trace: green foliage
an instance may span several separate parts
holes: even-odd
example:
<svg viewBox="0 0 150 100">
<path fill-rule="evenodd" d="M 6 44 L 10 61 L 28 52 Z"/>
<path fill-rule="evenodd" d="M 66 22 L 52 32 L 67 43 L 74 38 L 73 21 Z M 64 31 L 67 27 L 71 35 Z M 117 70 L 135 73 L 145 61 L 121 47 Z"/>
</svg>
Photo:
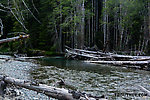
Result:
<svg viewBox="0 0 150 100">
<path fill-rule="evenodd" d="M 141 0 L 106 0 L 108 1 L 103 4 L 107 6 L 104 6 L 103 9 L 103 17 L 107 15 L 109 17 L 109 21 L 106 22 L 104 21 L 103 20 L 103 24 L 107 24 L 110 27 L 116 29 L 121 33 L 122 30 L 126 30 L 128 32 L 127 37 L 130 37 L 129 40 L 130 43 L 132 43 L 132 45 L 138 45 L 141 38 L 140 37 L 140 36 L 144 37 L 143 32 L 140 32 L 145 30 L 141 29 L 145 23 L 144 22 L 144 17 L 146 16 L 147 12 L 146 13 L 147 9 L 145 6 L 145 1 Z M 117 24 L 118 28 L 116 28 L 116 26 Z M 121 39 L 121 35 L 117 37 L 120 37 Z M 118 39 L 119 41 L 119 38 Z"/>
<path fill-rule="evenodd" d="M 72 43 L 74 37 L 74 41 L 77 36 L 77 34 L 79 38 L 81 34 L 80 32 L 82 23 L 82 21 L 81 21 L 83 17 L 81 9 L 83 0 L 34 0 L 35 9 L 31 0 L 25 0 L 25 2 L 30 10 L 32 11 L 30 12 L 29 12 L 21 0 L 10 0 L 11 7 L 16 8 L 12 10 L 15 14 L 19 21 L 20 21 L 25 25 L 28 30 L 27 32 L 11 13 L 0 12 L 0 16 L 3 20 L 4 26 L 4 32 L 7 36 L 6 32 L 7 33 L 18 31 L 22 31 L 26 32 L 30 34 L 30 38 L 28 48 L 36 48 L 41 50 L 54 51 L 58 51 L 58 48 L 61 48 L 60 45 L 64 46 L 65 45 L 71 46 L 73 42 Z M 140 38 L 140 36 L 142 40 L 144 36 L 144 29 L 142 29 L 144 23 L 144 19 L 147 15 L 148 9 L 146 9 L 146 4 L 149 0 L 108 0 L 103 4 L 100 5 L 104 7 L 101 10 L 100 6 L 96 7 L 96 5 L 97 1 L 93 1 L 93 5 L 91 0 L 86 0 L 84 1 L 85 5 L 85 32 L 86 38 L 85 40 L 86 44 L 91 44 L 86 42 L 90 42 L 92 41 L 87 39 L 91 36 L 96 35 L 95 40 L 92 40 L 97 43 L 98 47 L 102 47 L 103 43 L 103 32 L 102 25 L 106 24 L 109 28 L 108 36 L 113 43 L 115 41 L 113 36 L 111 35 L 114 34 L 113 28 L 114 29 L 116 29 L 118 33 L 118 36 L 117 41 L 121 40 L 119 35 L 123 29 L 127 31 L 128 31 L 126 35 L 128 35 L 129 41 L 131 43 L 133 43 L 133 45 L 138 45 Z M 100 25 L 96 25 L 96 11 L 98 11 L 99 21 Z M 16 42 L 12 44 L 11 43 L 8 45 L 16 47 L 19 45 L 19 42 Z M 105 15 L 108 15 L 108 20 L 109 21 L 105 22 L 102 20 Z M 1 0 L 0 2 L 7 6 L 7 0 Z M 37 22 L 37 21 L 33 16 L 31 13 L 32 12 L 41 23 Z M 95 31 L 96 27 L 100 28 L 99 29 L 96 33 Z M 18 49 L 17 47 L 14 51 Z M 103 1 L 99 1 L 97 2 L 101 2 Z M 118 27 L 116 28 L 116 26 L 120 26 Z M 48 54 L 50 54 L 49 51 Z"/>
</svg>

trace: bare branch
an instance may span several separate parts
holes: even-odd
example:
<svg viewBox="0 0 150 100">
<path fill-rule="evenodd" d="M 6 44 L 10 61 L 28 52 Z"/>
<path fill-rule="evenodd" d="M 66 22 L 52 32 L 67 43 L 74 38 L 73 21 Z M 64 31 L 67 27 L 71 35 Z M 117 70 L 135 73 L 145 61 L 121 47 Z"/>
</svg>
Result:
<svg viewBox="0 0 150 100">
<path fill-rule="evenodd" d="M 26 31 L 27 30 L 26 26 L 25 26 L 23 21 L 26 19 L 24 18 L 22 10 L 20 11 L 19 7 L 16 2 L 17 1 L 13 0 L 13 4 L 14 4 L 16 8 L 12 8 L 10 2 L 10 0 L 8 0 L 8 6 L 2 5 L 4 4 L 0 3 L 0 7 L 2 7 L 2 9 L 0 9 L 0 11 L 6 12 L 10 12 L 15 18 L 23 27 Z M 22 0 L 23 3 L 26 8 L 34 18 L 34 19 L 40 23 L 41 23 L 30 10 L 24 0 Z M 37 12 L 39 13 L 35 6 L 33 0 L 32 1 L 32 2 L 34 9 L 36 9 Z"/>
<path fill-rule="evenodd" d="M 6 10 L 0 9 L 0 11 L 5 12 L 9 12 Z"/>
<path fill-rule="evenodd" d="M 10 1 L 8 0 L 8 7 L 7 7 L 0 3 L 0 6 L 4 8 L 4 9 L 8 9 L 12 14 L 18 22 L 22 25 L 25 30 L 27 30 L 27 29 L 23 23 L 24 22 L 21 22 L 15 14 L 12 9 L 13 9 L 17 10 L 15 8 L 11 8 L 10 5 Z"/>
<path fill-rule="evenodd" d="M 22 1 L 24 5 L 31 14 L 35 19 L 36 20 L 41 24 L 41 23 L 34 15 L 30 10 L 26 4 L 24 0 L 22 0 Z"/>
<path fill-rule="evenodd" d="M 11 8 L 10 10 L 11 12 L 17 21 L 22 25 L 25 30 L 27 30 L 27 29 L 23 23 L 19 20 L 12 10 Z"/>
<path fill-rule="evenodd" d="M 13 41 L 20 39 L 27 38 L 30 36 L 28 35 L 20 35 L 15 37 L 3 39 L 0 40 L 0 44 Z"/>
<path fill-rule="evenodd" d="M 4 8 L 4 9 L 8 9 L 10 8 L 5 6 L 1 3 L 0 2 L 0 6 Z"/>
<path fill-rule="evenodd" d="M 8 5 L 9 7 L 7 7 L 13 15 L 17 21 L 21 24 L 26 31 L 27 31 L 27 29 L 25 25 L 24 26 L 23 22 L 20 21 L 13 11 L 12 8 L 10 8 L 10 1 L 8 0 Z"/>
<path fill-rule="evenodd" d="M 4 29 L 3 23 L 1 17 L 0 20 L 0 27 L 1 29 L 0 38 L 3 34 L 3 27 Z"/>
<path fill-rule="evenodd" d="M 23 22 L 25 19 L 23 16 L 23 11 L 21 11 L 21 15 Z"/>
<path fill-rule="evenodd" d="M 9 33 L 6 34 L 10 35 L 25 35 L 27 33 L 23 32 L 13 32 Z"/>
<path fill-rule="evenodd" d="M 36 7 L 34 3 L 34 0 L 32 0 L 32 4 L 37 13 L 39 14 L 39 12 Z"/>
</svg>

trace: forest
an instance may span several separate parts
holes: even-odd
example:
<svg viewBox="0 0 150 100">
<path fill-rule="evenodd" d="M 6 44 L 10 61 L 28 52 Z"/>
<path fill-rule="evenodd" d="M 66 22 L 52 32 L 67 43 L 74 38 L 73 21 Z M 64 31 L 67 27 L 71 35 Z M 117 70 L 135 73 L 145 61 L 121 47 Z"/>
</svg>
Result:
<svg viewBox="0 0 150 100">
<path fill-rule="evenodd" d="M 150 35 L 150 0 L 7 0 L 0 0 L 0 21 L 1 35 L 1 39 L 19 34 L 26 33 L 30 35 L 30 39 L 29 39 L 24 43 L 13 43 L 5 44 L 0 48 L 2 49 L 5 47 L 9 47 L 10 50 L 13 51 L 24 48 L 25 50 L 19 50 L 23 52 L 28 49 L 35 49 L 61 53 L 65 51 L 65 45 L 72 48 L 76 48 L 85 49 L 94 47 L 107 52 L 123 52 L 131 54 L 134 52 L 137 55 L 144 55 L 149 54 L 150 50 L 150 45 L 149 41 Z"/>
<path fill-rule="evenodd" d="M 149 73 L 150 69 L 150 0 L 0 0 L 0 99 L 3 99 L 10 96 L 10 100 L 15 96 L 15 100 L 31 100 L 36 99 L 47 100 L 53 98 L 61 100 L 105 100 L 115 98 L 117 95 L 120 99 L 124 98 L 123 94 L 127 95 L 127 99 L 136 98 L 139 94 L 141 98 L 150 97 L 149 85 L 150 81 Z M 16 99 L 17 95 L 20 99 Z M 141 97 L 141 90 L 143 91 Z"/>
</svg>

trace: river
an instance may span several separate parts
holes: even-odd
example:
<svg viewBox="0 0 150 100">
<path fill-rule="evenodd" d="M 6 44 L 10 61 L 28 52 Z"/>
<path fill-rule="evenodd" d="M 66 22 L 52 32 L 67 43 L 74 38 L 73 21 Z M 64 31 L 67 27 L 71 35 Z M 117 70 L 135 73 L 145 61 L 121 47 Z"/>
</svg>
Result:
<svg viewBox="0 0 150 100">
<path fill-rule="evenodd" d="M 139 89 L 138 85 L 140 85 L 150 90 L 150 72 L 148 71 L 132 69 L 128 69 L 114 66 L 103 65 L 99 65 L 87 63 L 83 61 L 75 60 L 68 60 L 62 57 L 46 57 L 38 60 L 34 60 L 30 59 L 20 61 L 14 60 L 10 60 L 6 62 L 7 61 L 0 60 L 0 69 L 1 73 L 0 74 L 3 74 L 16 78 L 28 80 L 36 80 L 40 82 L 41 83 L 53 86 L 60 87 L 60 86 L 56 83 L 62 79 L 70 86 L 64 86 L 63 88 L 71 89 L 80 91 L 84 92 L 98 96 L 104 95 L 110 100 L 129 100 L 134 99 L 141 100 L 141 99 L 145 100 L 144 96 L 142 96 L 146 93 L 144 93 Z M 45 100 L 50 99 L 42 94 L 38 94 L 35 92 L 24 89 L 19 89 L 19 91 L 21 91 L 22 96 L 19 96 L 20 99 L 31 100 Z M 7 57 L 12 58 L 11 56 L 1 55 L 0 57 L 9 58 Z"/>
</svg>

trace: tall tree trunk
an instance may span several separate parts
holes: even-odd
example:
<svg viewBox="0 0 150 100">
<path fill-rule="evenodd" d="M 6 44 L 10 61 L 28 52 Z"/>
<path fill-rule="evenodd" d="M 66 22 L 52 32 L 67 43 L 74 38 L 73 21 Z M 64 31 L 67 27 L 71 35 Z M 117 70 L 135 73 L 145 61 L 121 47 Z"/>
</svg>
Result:
<svg viewBox="0 0 150 100">
<path fill-rule="evenodd" d="M 92 24 L 91 22 L 92 26 L 91 30 L 92 28 L 91 33 L 91 47 L 93 44 L 94 39 L 93 41 L 94 35 L 94 16 L 92 16 Z M 92 13 L 94 13 L 94 0 L 92 0 Z"/>
<path fill-rule="evenodd" d="M 107 29 L 107 24 L 106 23 L 107 19 L 106 10 L 103 14 L 105 15 L 103 15 L 103 19 L 104 25 L 103 26 L 104 38 L 104 46 L 103 47 L 107 46 L 106 45 L 106 41 L 108 41 L 106 39 L 107 31 L 106 27 Z M 107 0 L 104 0 L 104 9 L 106 9 L 106 4 Z"/>
<path fill-rule="evenodd" d="M 107 27 L 106 26 L 107 31 L 106 29 L 107 33 L 106 41 L 106 45 L 105 48 L 106 46 L 106 51 L 109 51 L 110 47 L 110 42 L 109 38 L 110 38 L 109 26 L 108 22 L 109 24 L 109 17 L 107 13 L 106 17 L 106 21 Z"/>
<path fill-rule="evenodd" d="M 95 41 L 96 33 L 98 32 L 99 26 L 99 0 L 95 0 L 95 26 L 94 39 L 93 43 L 95 46 Z"/>
<path fill-rule="evenodd" d="M 84 34 L 85 30 L 84 32 L 85 28 L 85 13 L 84 0 L 80 1 L 82 0 L 78 0 L 78 4 L 77 9 L 78 16 L 80 20 L 80 22 L 78 22 L 77 31 L 78 29 L 77 40 L 77 48 L 83 49 L 84 47 Z"/>
<path fill-rule="evenodd" d="M 148 24 L 149 34 L 149 38 L 150 36 L 150 0 L 148 0 L 148 19 L 149 17 L 148 22 L 149 22 Z"/>
<path fill-rule="evenodd" d="M 91 40 L 91 26 L 90 28 L 91 24 L 90 19 L 91 21 L 90 17 L 88 21 L 89 23 L 89 30 L 88 41 L 88 45 L 90 48 L 91 44 L 91 42 L 90 44 Z"/>
<path fill-rule="evenodd" d="M 3 23 L 1 17 L 0 19 L 0 27 L 1 29 L 0 34 L 0 38 L 3 34 L 3 27 L 4 29 Z"/>
<path fill-rule="evenodd" d="M 119 22 L 120 26 L 120 30 L 119 28 L 120 32 L 120 50 L 122 50 L 123 45 L 122 41 L 123 43 L 123 39 L 124 29 L 122 25 L 123 19 L 123 14 L 124 12 L 122 10 L 122 4 L 120 2 L 120 24 Z"/>
<path fill-rule="evenodd" d="M 73 23 L 71 23 L 71 28 L 70 32 L 71 30 L 71 47 L 74 48 L 74 31 L 73 27 L 74 27 Z M 71 22 L 73 21 L 73 12 L 71 10 Z M 72 0 L 71 0 L 71 4 L 72 4 Z"/>
<path fill-rule="evenodd" d="M 84 40 L 85 26 L 85 9 L 84 2 L 86 1 L 83 0 L 82 3 L 82 13 L 81 26 L 81 49 L 85 48 L 84 47 Z"/>
<path fill-rule="evenodd" d="M 77 38 L 78 32 L 77 27 L 78 29 L 77 24 L 77 23 L 78 22 L 74 21 L 74 47 L 77 48 Z M 75 19 L 77 17 L 76 13 L 78 12 L 76 11 L 74 11 L 74 13 Z"/>
<path fill-rule="evenodd" d="M 59 52 L 62 52 L 62 26 L 60 25 L 59 28 Z M 62 23 L 62 9 L 61 0 L 60 1 L 60 24 Z"/>
</svg>

